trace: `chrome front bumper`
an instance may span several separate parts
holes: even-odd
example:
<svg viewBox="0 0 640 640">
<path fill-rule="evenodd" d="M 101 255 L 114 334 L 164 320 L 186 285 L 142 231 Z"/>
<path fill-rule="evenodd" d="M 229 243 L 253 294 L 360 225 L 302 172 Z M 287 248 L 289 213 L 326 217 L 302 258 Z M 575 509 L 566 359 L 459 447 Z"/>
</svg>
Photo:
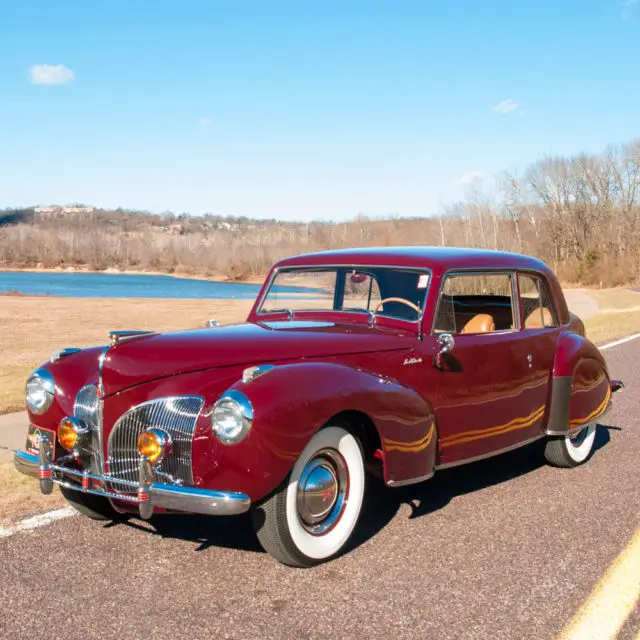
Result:
<svg viewBox="0 0 640 640">
<path fill-rule="evenodd" d="M 245 494 L 237 492 L 225 492 L 173 485 L 152 481 L 153 473 L 151 466 L 141 459 L 141 479 L 139 483 L 94 474 L 54 464 L 49 458 L 46 447 L 41 447 L 40 457 L 19 449 L 14 456 L 14 463 L 17 470 L 26 475 L 39 479 L 42 492 L 50 494 L 53 484 L 84 493 L 103 496 L 109 499 L 137 505 L 143 518 L 151 517 L 154 507 L 179 511 L 209 515 L 235 515 L 247 512 L 251 504 L 250 498 Z M 116 485 L 120 490 L 112 489 Z"/>
</svg>

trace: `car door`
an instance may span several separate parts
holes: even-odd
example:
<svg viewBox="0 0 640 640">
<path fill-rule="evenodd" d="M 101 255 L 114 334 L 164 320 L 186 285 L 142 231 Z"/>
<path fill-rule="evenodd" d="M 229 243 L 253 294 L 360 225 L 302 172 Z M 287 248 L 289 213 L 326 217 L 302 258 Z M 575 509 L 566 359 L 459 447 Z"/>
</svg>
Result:
<svg viewBox="0 0 640 640">
<path fill-rule="evenodd" d="M 530 400 L 540 416 L 535 426 L 541 433 L 547 417 L 539 409 L 548 405 L 550 393 L 550 386 L 559 329 L 559 322 L 554 303 L 545 280 L 539 274 L 519 272 L 517 276 L 520 302 L 522 348 L 525 349 L 529 363 L 529 378 L 528 383 Z"/>
<path fill-rule="evenodd" d="M 445 465 L 515 447 L 536 435 L 544 408 L 536 407 L 536 391 L 531 385 L 532 369 L 527 348 L 522 339 L 515 272 L 510 271 L 458 272 L 447 274 L 441 286 L 432 335 L 434 353 L 438 352 L 443 341 L 454 345 L 439 361 L 438 390 L 434 400 L 434 410 L 438 424 L 440 465 Z"/>
</svg>

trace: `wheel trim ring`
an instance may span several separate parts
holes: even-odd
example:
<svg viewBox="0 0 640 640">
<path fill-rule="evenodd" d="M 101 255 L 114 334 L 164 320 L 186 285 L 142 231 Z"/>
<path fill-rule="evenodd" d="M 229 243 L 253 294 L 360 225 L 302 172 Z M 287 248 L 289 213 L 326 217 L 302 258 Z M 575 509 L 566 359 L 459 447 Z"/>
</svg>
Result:
<svg viewBox="0 0 640 640">
<path fill-rule="evenodd" d="M 583 445 L 587 438 L 589 433 L 590 425 L 587 425 L 573 436 L 568 436 L 568 440 L 572 447 L 577 448 Z"/>
<path fill-rule="evenodd" d="M 337 480 L 336 498 L 329 513 L 321 520 L 313 524 L 309 524 L 300 516 L 300 480 L 298 484 L 298 495 L 296 499 L 298 519 L 305 531 L 311 535 L 320 537 L 327 534 L 336 527 L 345 511 L 349 495 L 350 487 L 348 467 L 344 458 L 340 452 L 334 449 L 321 449 L 307 463 L 300 477 L 301 481 L 305 476 L 305 470 L 321 459 L 320 464 L 328 462 L 334 466 L 334 476 Z"/>
</svg>

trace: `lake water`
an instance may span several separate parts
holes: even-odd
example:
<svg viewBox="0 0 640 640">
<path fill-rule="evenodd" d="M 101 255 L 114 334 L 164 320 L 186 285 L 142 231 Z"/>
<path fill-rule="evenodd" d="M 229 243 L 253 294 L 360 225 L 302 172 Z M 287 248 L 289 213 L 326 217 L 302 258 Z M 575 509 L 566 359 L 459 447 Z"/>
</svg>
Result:
<svg viewBox="0 0 640 640">
<path fill-rule="evenodd" d="M 20 272 L 0 272 L 0 292 L 13 290 L 28 294 L 50 295 L 54 296 L 99 298 L 110 297 L 141 298 L 199 298 L 222 299 L 255 299 L 260 289 L 260 285 L 254 284 L 209 281 L 179 278 L 159 275 L 143 275 L 95 273 Z M 287 287 L 287 292 L 299 294 L 312 294 L 315 290 L 302 287 Z"/>
</svg>

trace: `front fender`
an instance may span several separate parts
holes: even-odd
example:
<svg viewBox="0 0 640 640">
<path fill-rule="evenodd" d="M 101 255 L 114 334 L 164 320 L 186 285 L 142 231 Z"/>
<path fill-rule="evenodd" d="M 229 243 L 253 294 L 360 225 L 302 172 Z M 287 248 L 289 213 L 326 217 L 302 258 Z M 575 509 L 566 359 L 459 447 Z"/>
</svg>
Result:
<svg viewBox="0 0 640 640">
<path fill-rule="evenodd" d="M 224 475 L 222 488 L 245 492 L 255 501 L 270 492 L 282 482 L 314 434 L 334 416 L 346 411 L 360 411 L 373 421 L 381 441 L 384 460 L 385 481 L 390 484 L 403 484 L 431 474 L 435 461 L 437 437 L 433 411 L 421 395 L 394 380 L 360 369 L 337 363 L 303 362 L 279 366 L 248 383 L 238 381 L 231 387 L 245 393 L 254 407 L 253 426 L 246 439 L 237 445 L 216 445 L 217 468 L 205 482 L 220 487 Z"/>
<path fill-rule="evenodd" d="M 605 360 L 596 346 L 583 336 L 570 332 L 563 332 L 558 336 L 553 372 L 550 410 L 546 432 L 548 435 L 563 436 L 580 429 L 584 425 L 596 421 L 607 410 L 611 395 L 611 385 Z"/>
</svg>

